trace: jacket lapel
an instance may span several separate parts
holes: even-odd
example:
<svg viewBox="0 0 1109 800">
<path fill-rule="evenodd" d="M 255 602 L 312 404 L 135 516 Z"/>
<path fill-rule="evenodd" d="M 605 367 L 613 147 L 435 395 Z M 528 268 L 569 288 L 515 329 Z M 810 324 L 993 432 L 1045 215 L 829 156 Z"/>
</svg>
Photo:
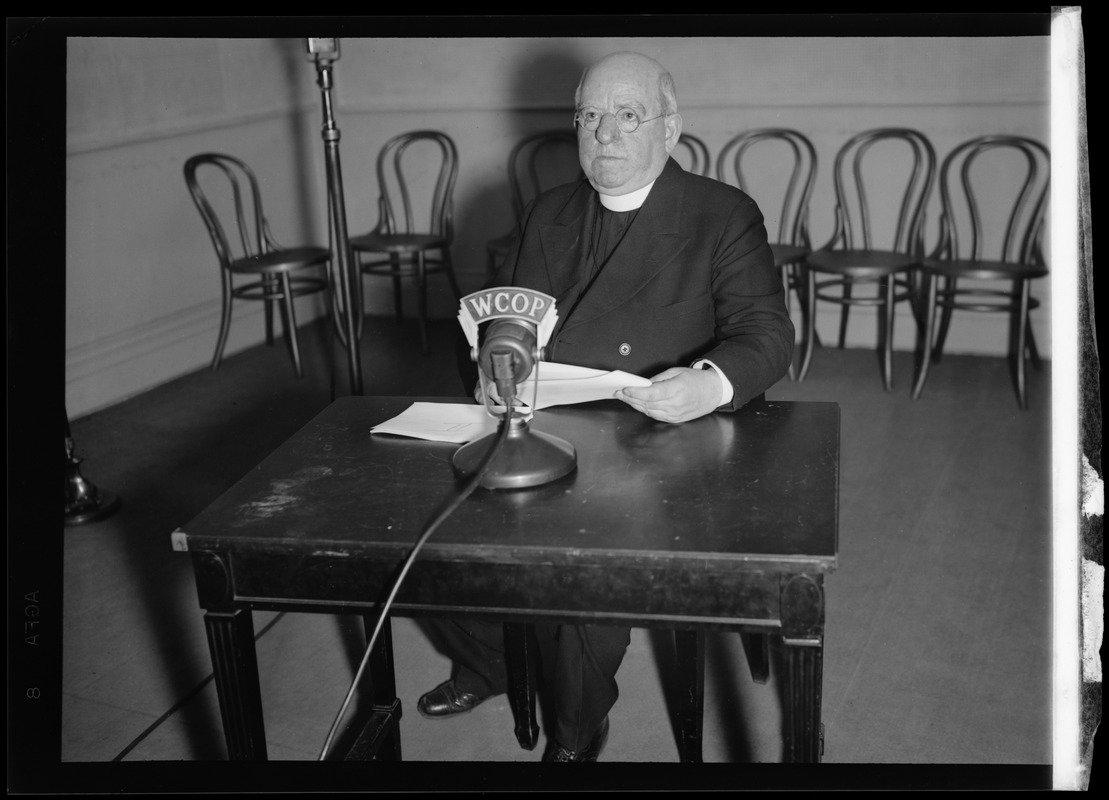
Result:
<svg viewBox="0 0 1109 800">
<path fill-rule="evenodd" d="M 681 168 L 671 158 L 660 175 L 623 241 L 577 305 L 571 310 L 562 327 L 566 330 L 605 314 L 625 303 L 656 275 L 671 264 L 688 243 L 688 239 L 678 235 L 684 191 L 681 179 Z M 579 268 L 577 276 L 583 273 Z"/>
<path fill-rule="evenodd" d="M 539 237 L 551 292 L 565 321 L 563 306 L 574 298 L 585 274 L 585 260 L 589 256 L 585 244 L 590 241 L 592 221 L 595 215 L 596 193 L 586 181 L 581 181 L 581 187 L 550 224 L 544 224 L 539 227 Z"/>
</svg>

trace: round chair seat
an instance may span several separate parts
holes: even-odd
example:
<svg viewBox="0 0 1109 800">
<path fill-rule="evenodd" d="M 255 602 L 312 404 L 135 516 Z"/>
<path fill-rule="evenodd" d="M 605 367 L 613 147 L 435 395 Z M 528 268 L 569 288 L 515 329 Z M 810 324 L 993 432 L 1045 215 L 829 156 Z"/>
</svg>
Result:
<svg viewBox="0 0 1109 800">
<path fill-rule="evenodd" d="M 927 259 L 922 262 L 922 266 L 930 272 L 946 276 L 976 280 L 1013 280 L 1037 278 L 1046 276 L 1049 272 L 1045 266 L 986 260 L 961 260 Z"/>
<path fill-rule="evenodd" d="M 858 250 L 828 250 L 813 252 L 805 258 L 805 263 L 817 271 L 862 277 L 879 277 L 901 272 L 919 266 L 920 258 L 892 251 Z"/>
<path fill-rule="evenodd" d="M 354 250 L 360 251 L 400 253 L 411 253 L 448 246 L 450 241 L 445 237 L 429 234 L 385 234 L 369 233 L 349 238 L 350 244 Z"/>
<path fill-rule="evenodd" d="M 330 257 L 330 251 L 322 247 L 307 246 L 269 252 L 232 261 L 228 268 L 236 272 L 257 273 L 275 273 L 298 269 L 326 262 Z"/>
<path fill-rule="evenodd" d="M 780 244 L 772 243 L 770 246 L 773 254 L 775 267 L 780 267 L 785 265 L 799 262 L 802 258 L 810 253 L 810 249 L 798 245 Z"/>
</svg>

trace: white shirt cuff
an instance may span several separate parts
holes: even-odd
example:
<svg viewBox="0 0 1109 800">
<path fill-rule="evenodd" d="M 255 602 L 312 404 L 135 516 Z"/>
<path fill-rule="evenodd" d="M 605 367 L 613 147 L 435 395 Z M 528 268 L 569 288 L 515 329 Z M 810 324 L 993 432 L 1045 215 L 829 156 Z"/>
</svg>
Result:
<svg viewBox="0 0 1109 800">
<path fill-rule="evenodd" d="M 718 407 L 730 404 L 734 396 L 734 388 L 730 381 L 718 367 L 711 361 L 704 359 L 698 359 L 692 364 L 692 368 L 697 369 L 704 369 L 706 366 L 711 368 L 717 375 L 721 382 L 721 398 Z"/>
</svg>

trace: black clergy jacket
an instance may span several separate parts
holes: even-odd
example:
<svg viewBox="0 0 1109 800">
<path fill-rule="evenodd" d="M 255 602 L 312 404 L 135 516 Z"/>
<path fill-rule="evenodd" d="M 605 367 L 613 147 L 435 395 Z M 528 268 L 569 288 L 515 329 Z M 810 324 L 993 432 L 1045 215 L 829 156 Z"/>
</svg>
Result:
<svg viewBox="0 0 1109 800">
<path fill-rule="evenodd" d="M 554 296 L 559 317 L 545 351 L 546 360 L 608 370 L 617 369 L 649 378 L 671 366 L 689 366 L 700 357 L 714 362 L 733 384 L 733 401 L 719 410 L 736 410 L 784 376 L 793 354 L 794 328 L 785 306 L 783 284 L 772 257 L 761 211 L 747 194 L 722 182 L 689 173 L 669 158 L 627 233 L 598 274 L 589 281 L 592 264 L 590 249 L 600 201 L 596 192 L 585 179 L 548 190 L 528 205 L 505 261 L 486 286 L 522 286 Z M 465 346 L 460 362 L 465 384 L 472 389 L 478 376 Z"/>
</svg>

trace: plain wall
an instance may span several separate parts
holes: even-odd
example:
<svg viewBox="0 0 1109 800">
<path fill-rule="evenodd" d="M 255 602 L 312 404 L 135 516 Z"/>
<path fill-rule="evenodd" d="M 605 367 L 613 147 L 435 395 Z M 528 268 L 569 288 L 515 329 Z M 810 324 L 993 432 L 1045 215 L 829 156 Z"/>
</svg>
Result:
<svg viewBox="0 0 1109 800">
<path fill-rule="evenodd" d="M 396 133 L 417 128 L 442 129 L 458 143 L 460 170 L 455 195 L 455 264 L 464 293 L 478 288 L 486 275 L 485 242 L 508 231 L 513 219 L 505 163 L 513 143 L 529 132 L 572 125 L 572 94 L 584 66 L 607 52 L 632 48 L 658 58 L 675 76 L 684 130 L 705 140 L 714 155 L 741 130 L 770 126 L 794 127 L 813 139 L 820 163 L 810 222 L 814 243 L 821 244 L 832 232 L 833 191 L 830 168 L 836 149 L 852 135 L 871 127 L 908 126 L 926 133 L 941 158 L 961 140 L 985 133 L 1019 134 L 1049 142 L 1049 36 L 1000 37 L 672 38 L 342 38 L 333 91 L 350 233 L 365 232 L 377 221 L 374 160 L 382 144 Z M 202 367 L 210 362 L 218 329 L 220 294 L 215 253 L 185 186 L 181 167 L 190 155 L 214 149 L 246 159 L 262 180 L 267 215 L 275 235 L 283 244 L 328 243 L 321 97 L 303 39 L 70 38 L 67 43 L 66 207 L 66 406 L 73 419 Z M 963 314 L 952 324 L 947 351 L 999 355 L 1007 350 L 1008 324 L 1002 315 Z M 236 303 L 227 354 L 260 343 L 264 335 L 260 304 Z M 1035 286 L 1043 306 L 1033 314 L 1033 331 L 1042 355 L 1050 358 L 1050 280 Z M 849 346 L 875 347 L 874 312 L 856 308 L 849 331 Z M 393 289 L 386 278 L 365 280 L 366 310 L 391 314 Z M 436 316 L 453 317 L 457 309 L 444 279 L 431 279 L 431 309 Z M 774 232 L 779 224 L 775 190 L 756 181 L 750 188 Z M 895 347 L 912 349 L 916 333 L 906 309 L 898 312 Z M 838 309 L 822 305 L 817 327 L 827 341 L 833 336 Z M 301 323 L 323 312 L 322 302 L 314 297 L 297 305 Z"/>
</svg>

